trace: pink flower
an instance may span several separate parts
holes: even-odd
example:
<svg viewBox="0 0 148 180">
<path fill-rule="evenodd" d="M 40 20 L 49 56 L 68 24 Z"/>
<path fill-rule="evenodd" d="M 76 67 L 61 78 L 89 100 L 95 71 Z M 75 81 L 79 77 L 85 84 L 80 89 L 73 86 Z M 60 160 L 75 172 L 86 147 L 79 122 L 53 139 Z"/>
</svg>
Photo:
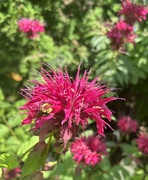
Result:
<svg viewBox="0 0 148 180">
<path fill-rule="evenodd" d="M 6 174 L 4 176 L 6 180 L 11 180 L 17 178 L 15 177 L 20 177 L 20 173 L 21 171 L 20 167 L 16 167 L 16 168 L 9 170 L 7 168 L 3 168 L 3 174 Z"/>
<path fill-rule="evenodd" d="M 137 139 L 136 140 L 138 147 L 138 148 L 144 155 L 148 155 L 148 133 L 147 132 L 143 132 L 141 131 Z"/>
<path fill-rule="evenodd" d="M 53 70 L 49 73 L 43 67 L 40 74 L 42 77 L 42 81 L 34 80 L 35 86 L 31 88 L 27 87 L 22 90 L 23 95 L 28 101 L 19 109 L 26 110 L 27 117 L 23 120 L 22 124 L 29 124 L 34 122 L 34 130 L 36 134 L 43 134 L 47 133 L 56 132 L 57 139 L 61 139 L 66 146 L 66 142 L 72 137 L 75 137 L 78 131 L 79 127 L 85 128 L 88 123 L 88 118 L 94 120 L 98 129 L 98 133 L 104 135 L 104 129 L 108 123 L 103 119 L 105 118 L 111 121 L 112 112 L 107 108 L 106 104 L 111 101 L 116 100 L 116 97 L 105 97 L 110 91 L 105 85 L 101 85 L 98 81 L 98 77 L 90 82 L 88 80 L 89 75 L 85 70 L 83 77 L 79 78 L 80 68 L 79 66 L 75 80 L 71 78 L 65 69 L 65 73 L 61 70 L 63 69 Z"/>
<path fill-rule="evenodd" d="M 37 35 L 41 32 L 44 32 L 45 31 L 44 27 L 45 25 L 40 23 L 38 20 L 33 20 L 26 18 L 24 18 L 18 21 L 19 30 L 26 34 L 27 37 L 33 39 L 31 38 L 35 38 L 39 36 Z"/>
<path fill-rule="evenodd" d="M 106 149 L 106 145 L 101 141 L 99 137 L 89 136 L 91 137 L 85 138 L 87 137 L 77 138 L 76 138 L 74 142 L 71 143 L 70 149 L 72 154 L 74 154 L 74 155 L 73 159 L 78 163 L 83 163 L 87 165 L 93 165 L 93 166 L 99 163 L 100 163 L 102 154 L 105 155 L 107 154 Z"/>
<path fill-rule="evenodd" d="M 127 117 L 125 116 L 121 118 L 118 120 L 118 126 L 121 132 L 125 133 L 129 133 L 136 132 L 138 128 L 138 125 L 136 121 L 132 119 L 128 116 Z"/>
<path fill-rule="evenodd" d="M 122 2 L 122 8 L 119 12 L 120 15 L 124 15 L 125 19 L 126 22 L 130 24 L 134 24 L 136 21 L 140 21 L 141 22 L 142 20 L 146 20 L 146 16 L 148 13 L 148 9 L 145 7 L 141 5 L 137 5 L 132 3 L 128 0 L 121 0 Z"/>
<path fill-rule="evenodd" d="M 134 43 L 134 40 L 136 36 L 135 35 L 133 32 L 133 27 L 125 22 L 126 21 L 121 20 L 120 21 L 116 23 L 115 27 L 112 28 L 107 34 L 108 37 L 111 41 L 111 46 L 113 50 L 117 50 L 121 48 L 122 48 L 122 47 L 125 43 L 130 42 Z"/>
</svg>

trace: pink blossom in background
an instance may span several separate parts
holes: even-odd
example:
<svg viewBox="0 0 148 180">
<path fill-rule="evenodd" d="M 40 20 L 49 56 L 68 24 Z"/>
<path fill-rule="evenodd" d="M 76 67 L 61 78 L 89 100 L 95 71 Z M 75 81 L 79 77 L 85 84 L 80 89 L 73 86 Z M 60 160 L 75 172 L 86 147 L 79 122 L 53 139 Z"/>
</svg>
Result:
<svg viewBox="0 0 148 180">
<path fill-rule="evenodd" d="M 7 168 L 3 168 L 3 174 L 6 174 L 4 175 L 5 179 L 6 180 L 13 180 L 19 177 L 20 177 L 21 170 L 20 167 L 16 167 L 16 168 L 9 170 Z"/>
<path fill-rule="evenodd" d="M 146 16 L 148 13 L 148 8 L 147 8 L 144 6 L 135 4 L 131 2 L 129 1 L 131 0 L 122 0 L 122 8 L 119 12 L 119 15 L 124 15 L 125 21 L 130 24 L 134 24 L 136 21 L 140 21 L 141 22 L 142 20 L 146 20 Z"/>
<path fill-rule="evenodd" d="M 22 90 L 22 95 L 26 98 L 27 102 L 19 109 L 21 110 L 25 110 L 27 117 L 23 120 L 22 125 L 27 124 L 34 123 L 33 128 L 36 134 L 43 134 L 52 132 L 56 131 L 57 138 L 62 140 L 66 146 L 66 142 L 72 137 L 76 137 L 77 133 L 80 126 L 83 130 L 88 123 L 88 118 L 95 120 L 98 133 L 104 135 L 104 129 L 108 124 L 105 120 L 111 121 L 111 117 L 112 113 L 106 105 L 107 103 L 117 99 L 116 97 L 105 97 L 111 90 L 104 85 L 101 85 L 98 81 L 98 77 L 91 81 L 88 81 L 89 75 L 86 70 L 81 78 L 79 77 L 80 73 L 80 66 L 78 69 L 75 79 L 71 78 L 66 69 L 64 73 L 61 68 L 57 70 L 51 69 L 50 74 L 43 67 L 40 74 L 43 81 L 33 80 L 35 86 L 30 88 L 28 86 Z"/>
<path fill-rule="evenodd" d="M 33 38 L 39 37 L 38 36 L 38 34 L 45 31 L 44 27 L 45 25 L 40 23 L 40 21 L 38 20 L 33 20 L 26 18 L 24 18 L 18 21 L 19 30 L 24 33 L 25 33 L 27 37 L 32 39 Z"/>
<path fill-rule="evenodd" d="M 148 133 L 147 132 L 143 132 L 141 131 L 137 139 L 136 140 L 138 147 L 139 151 L 141 151 L 144 155 L 148 155 Z"/>
<path fill-rule="evenodd" d="M 128 42 L 134 43 L 134 38 L 135 40 L 136 35 L 135 35 L 133 30 L 134 30 L 132 26 L 126 23 L 125 21 L 121 20 L 120 21 L 116 23 L 116 24 L 107 34 L 108 37 L 111 41 L 111 46 L 113 50 L 117 50 L 121 48 L 122 48 L 123 45 Z"/>
<path fill-rule="evenodd" d="M 106 155 L 107 154 L 106 150 L 106 146 L 105 144 L 99 137 L 89 136 L 88 138 L 84 137 L 80 138 L 76 138 L 74 142 L 71 143 L 70 149 L 72 154 L 74 155 L 73 158 L 77 163 L 83 163 L 87 165 L 93 165 L 99 164 L 102 158 L 101 157 L 102 155 Z"/>
<path fill-rule="evenodd" d="M 128 133 L 137 132 L 138 128 L 138 124 L 137 121 L 136 121 L 132 119 L 130 118 L 132 117 L 127 116 L 123 116 L 125 117 L 120 118 L 117 123 L 119 128 L 121 132 L 126 133 Z"/>
</svg>

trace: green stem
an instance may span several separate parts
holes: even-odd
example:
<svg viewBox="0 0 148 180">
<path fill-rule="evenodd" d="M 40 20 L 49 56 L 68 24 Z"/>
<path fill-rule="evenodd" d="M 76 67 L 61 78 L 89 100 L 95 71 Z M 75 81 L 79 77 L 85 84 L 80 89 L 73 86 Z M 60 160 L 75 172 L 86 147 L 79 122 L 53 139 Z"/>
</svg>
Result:
<svg viewBox="0 0 148 180">
<path fill-rule="evenodd" d="M 13 130 L 7 121 L 4 115 L 2 115 L 2 119 L 3 121 L 7 126 L 9 130 L 13 137 L 15 137 L 15 138 L 19 143 L 20 145 L 21 143 L 21 142 L 18 138 Z"/>
<path fill-rule="evenodd" d="M 44 169 L 44 168 L 46 161 L 49 151 L 51 143 L 53 133 L 51 133 L 48 138 L 49 138 L 48 141 L 46 148 L 44 157 L 42 167 L 43 171 Z"/>
</svg>

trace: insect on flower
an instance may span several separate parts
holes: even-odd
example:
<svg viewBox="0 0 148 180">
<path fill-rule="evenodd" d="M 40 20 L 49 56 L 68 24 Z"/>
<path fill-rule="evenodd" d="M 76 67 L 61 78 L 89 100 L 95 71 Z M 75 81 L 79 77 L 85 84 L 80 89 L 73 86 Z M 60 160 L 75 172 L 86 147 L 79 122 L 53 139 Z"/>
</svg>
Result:
<svg viewBox="0 0 148 180">
<path fill-rule="evenodd" d="M 55 131 L 58 132 L 58 136 L 66 146 L 67 141 L 76 136 L 81 128 L 83 131 L 88 124 L 88 119 L 94 120 L 96 122 L 96 126 L 98 134 L 104 135 L 104 131 L 105 127 L 110 125 L 105 120 L 111 121 L 112 111 L 109 110 L 106 105 L 109 102 L 117 99 L 116 97 L 108 96 L 111 91 L 107 86 L 103 85 L 98 81 L 99 77 L 97 77 L 91 81 L 87 80 L 89 79 L 90 72 L 85 71 L 82 77 L 80 79 L 80 65 L 79 67 L 75 79 L 70 77 L 66 69 L 63 73 L 62 67 L 56 70 L 50 69 L 50 72 L 47 72 L 43 67 L 41 70 L 41 80 L 31 80 L 36 85 L 29 87 L 22 89 L 22 95 L 28 100 L 19 110 L 26 110 L 27 117 L 23 121 L 21 125 L 30 124 L 34 121 L 33 131 L 43 132 L 51 133 Z"/>
</svg>

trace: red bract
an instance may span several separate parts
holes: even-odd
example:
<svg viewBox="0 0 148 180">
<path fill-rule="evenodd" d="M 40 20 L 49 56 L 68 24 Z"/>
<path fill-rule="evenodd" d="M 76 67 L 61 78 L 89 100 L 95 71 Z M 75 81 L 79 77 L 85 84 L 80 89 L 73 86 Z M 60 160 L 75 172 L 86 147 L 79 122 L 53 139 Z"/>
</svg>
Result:
<svg viewBox="0 0 148 180">
<path fill-rule="evenodd" d="M 125 116 L 121 118 L 118 120 L 118 126 L 121 132 L 125 133 L 129 133 L 136 132 L 138 128 L 138 125 L 136 121 L 132 119 L 128 116 Z"/>
<path fill-rule="evenodd" d="M 77 137 L 73 143 L 72 141 L 70 148 L 73 155 L 74 153 L 74 160 L 78 163 L 83 163 L 87 165 L 93 165 L 93 166 L 100 163 L 102 154 L 105 155 L 107 154 L 106 150 L 106 146 L 99 137 L 89 136 L 91 137 L 85 138 L 87 137 L 78 138 Z"/>
<path fill-rule="evenodd" d="M 19 30 L 26 34 L 28 38 L 35 38 L 39 36 L 37 35 L 41 32 L 44 32 L 45 31 L 44 27 L 45 25 L 40 23 L 38 20 L 33 20 L 26 18 L 24 18 L 18 21 Z"/>
<path fill-rule="evenodd" d="M 120 20 L 120 21 L 116 23 L 115 27 L 112 28 L 107 34 L 108 37 L 111 41 L 111 46 L 113 50 L 117 50 L 121 48 L 122 48 L 122 47 L 125 43 L 130 42 L 134 43 L 134 40 L 136 36 L 135 35 L 133 32 L 133 27 L 125 22 L 125 21 Z"/>
<path fill-rule="evenodd" d="M 148 155 L 148 133 L 147 132 L 143 132 L 141 131 L 136 141 L 138 146 L 138 148 L 144 155 Z"/>
<path fill-rule="evenodd" d="M 130 24 L 134 24 L 136 21 L 140 21 L 141 22 L 142 20 L 146 20 L 146 16 L 148 13 L 148 9 L 145 7 L 141 5 L 137 5 L 132 3 L 128 0 L 123 0 L 122 3 L 122 8 L 119 12 L 120 15 L 124 15 L 125 19 L 126 22 Z"/>
<path fill-rule="evenodd" d="M 41 74 L 43 81 L 38 81 L 34 80 L 35 86 L 31 88 L 28 87 L 22 90 L 24 92 L 24 96 L 27 100 L 26 104 L 19 109 L 26 110 L 27 116 L 28 117 L 23 120 L 22 124 L 29 124 L 33 121 L 35 122 L 34 129 L 37 134 L 44 133 L 56 132 L 56 137 L 63 140 L 64 146 L 71 137 L 75 137 L 78 131 L 79 127 L 85 128 L 88 123 L 88 118 L 93 119 L 96 123 L 98 133 L 104 135 L 104 129 L 107 123 L 103 118 L 107 118 L 110 122 L 112 113 L 105 104 L 116 99 L 115 97 L 105 97 L 110 91 L 107 87 L 97 82 L 98 77 L 90 82 L 88 80 L 89 75 L 85 70 L 83 77 L 79 79 L 80 68 L 79 66 L 75 80 L 71 78 L 65 69 L 65 74 L 62 69 L 56 70 L 51 70 L 51 73 L 49 73 L 44 69 L 42 68 Z"/>
</svg>

